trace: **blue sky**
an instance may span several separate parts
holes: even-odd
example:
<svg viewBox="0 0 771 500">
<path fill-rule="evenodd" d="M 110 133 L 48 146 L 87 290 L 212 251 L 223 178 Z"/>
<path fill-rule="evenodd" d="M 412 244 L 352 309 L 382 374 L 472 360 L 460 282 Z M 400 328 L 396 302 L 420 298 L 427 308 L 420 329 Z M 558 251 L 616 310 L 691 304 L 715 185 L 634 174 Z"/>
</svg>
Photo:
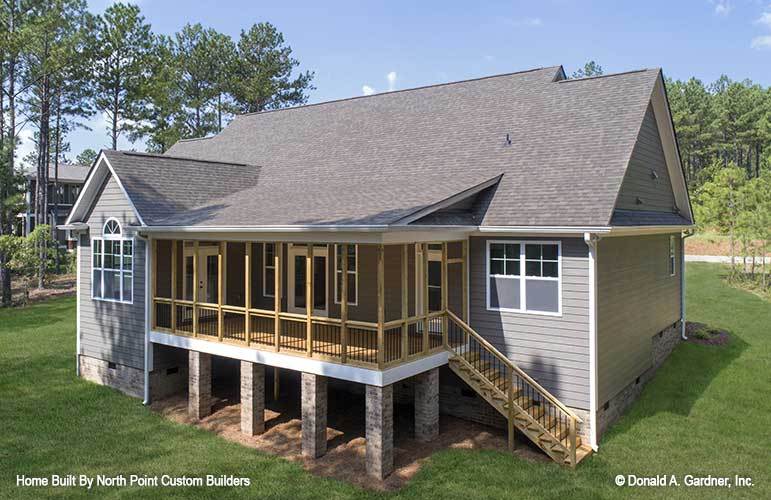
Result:
<svg viewBox="0 0 771 500">
<path fill-rule="evenodd" d="M 315 71 L 315 89 L 309 99 L 314 102 L 411 87 L 560 64 L 570 73 L 588 60 L 595 59 L 608 73 L 648 67 L 662 67 L 667 75 L 677 79 L 698 78 L 710 82 L 723 73 L 734 79 L 748 78 L 765 86 L 771 85 L 771 0 L 581 1 L 562 0 L 531 2 L 500 1 L 454 2 L 446 1 L 328 2 L 296 0 L 292 2 L 241 0 L 237 1 L 141 0 L 138 4 L 156 32 L 172 34 L 188 22 L 199 22 L 236 37 L 241 29 L 261 21 L 270 21 L 283 32 L 302 68 Z M 94 131 L 80 131 L 70 136 L 73 157 L 84 148 L 100 149 L 110 144 L 100 116 L 88 123 Z M 89 0 L 93 11 L 101 12 L 109 0 Z M 123 141 L 120 147 L 143 150 L 143 145 Z"/>
</svg>

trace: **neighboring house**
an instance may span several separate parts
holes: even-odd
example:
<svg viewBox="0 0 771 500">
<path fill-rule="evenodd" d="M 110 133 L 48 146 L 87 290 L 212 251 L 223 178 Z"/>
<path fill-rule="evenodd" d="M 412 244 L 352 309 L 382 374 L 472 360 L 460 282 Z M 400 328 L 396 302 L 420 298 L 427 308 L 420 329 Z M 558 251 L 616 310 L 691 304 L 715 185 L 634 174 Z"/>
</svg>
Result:
<svg viewBox="0 0 771 500">
<path fill-rule="evenodd" d="M 366 393 L 367 473 L 382 478 L 393 469 L 393 400 L 414 402 L 416 438 L 429 441 L 437 435 L 439 412 L 520 431 L 556 461 L 573 465 L 597 448 L 602 432 L 624 411 L 681 337 L 684 314 L 682 237 L 694 224 L 661 71 L 647 70 L 567 81 L 561 66 L 239 116 L 217 137 L 177 142 L 165 155 L 102 150 L 64 227 L 79 235 L 78 374 L 150 401 L 188 388 L 190 416 L 202 419 L 212 407 L 212 356 L 240 360 L 242 431 L 253 435 L 264 428 L 265 383 L 277 374 L 301 378 L 303 453 L 317 458 L 326 450 L 327 377 Z"/>
<path fill-rule="evenodd" d="M 54 167 L 50 167 L 49 173 L 48 194 L 49 213 L 54 224 L 61 225 L 65 222 L 74 203 L 77 198 L 89 172 L 89 167 L 82 165 L 70 165 L 66 164 L 58 166 L 58 190 L 56 190 L 56 173 Z M 34 171 L 25 175 L 26 183 L 26 212 L 18 215 L 19 222 L 17 232 L 23 236 L 27 235 L 36 227 L 35 212 L 35 203 L 37 191 L 37 177 Z M 56 230 L 56 239 L 60 245 L 68 247 L 74 245 L 74 240 L 68 236 L 66 231 Z M 54 204 L 58 200 L 58 207 Z"/>
</svg>

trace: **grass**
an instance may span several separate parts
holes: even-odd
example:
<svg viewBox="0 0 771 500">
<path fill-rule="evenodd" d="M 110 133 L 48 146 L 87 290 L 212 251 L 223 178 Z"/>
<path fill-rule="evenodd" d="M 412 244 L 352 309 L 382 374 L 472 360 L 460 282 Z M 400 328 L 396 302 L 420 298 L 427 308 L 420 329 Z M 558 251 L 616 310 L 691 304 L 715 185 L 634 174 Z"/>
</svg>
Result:
<svg viewBox="0 0 771 500">
<path fill-rule="evenodd" d="M 55 299 L 23 309 L 0 311 L 0 498 L 82 497 L 88 493 L 76 488 L 16 488 L 15 475 L 46 476 L 53 474 L 195 476 L 228 474 L 250 478 L 252 486 L 239 488 L 97 488 L 98 497 L 154 498 L 161 495 L 172 498 L 465 498 L 615 498 L 621 495 L 643 498 L 715 498 L 736 497 L 770 498 L 768 453 L 771 448 L 771 404 L 768 397 L 771 377 L 771 304 L 751 294 L 728 287 L 720 278 L 720 266 L 697 263 L 688 265 L 688 318 L 734 332 L 732 343 L 726 348 L 685 343 L 678 347 L 630 411 L 603 439 L 600 452 L 572 470 L 552 464 L 531 463 L 497 452 L 449 450 L 434 455 L 405 489 L 395 493 L 370 493 L 341 482 L 313 477 L 297 465 L 226 441 L 206 431 L 170 422 L 144 408 L 140 402 L 110 389 L 77 379 L 74 373 L 74 299 Z M 620 488 L 613 484 L 616 474 L 655 475 L 659 474 L 731 476 L 738 474 L 751 477 L 756 485 L 746 489 L 691 488 L 680 487 Z"/>
</svg>

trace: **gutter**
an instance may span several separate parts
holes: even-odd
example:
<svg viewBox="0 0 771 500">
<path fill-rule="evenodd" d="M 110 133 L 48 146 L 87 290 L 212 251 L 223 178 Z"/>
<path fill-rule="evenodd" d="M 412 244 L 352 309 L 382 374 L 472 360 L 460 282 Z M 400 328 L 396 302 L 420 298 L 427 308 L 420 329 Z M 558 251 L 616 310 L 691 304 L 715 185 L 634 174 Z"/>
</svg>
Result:
<svg viewBox="0 0 771 500">
<path fill-rule="evenodd" d="M 686 291 L 685 270 L 685 239 L 693 235 L 694 234 L 693 230 L 686 230 L 681 233 L 681 244 L 680 267 L 680 286 L 681 290 L 680 299 L 681 317 L 680 315 L 681 329 L 681 340 L 687 340 L 686 331 L 686 308 L 685 295 Z"/>
<path fill-rule="evenodd" d="M 589 288 L 590 292 L 589 303 L 589 344 L 590 366 L 590 445 L 593 451 L 598 451 L 597 426 L 598 393 L 597 346 L 597 257 L 598 243 L 601 236 L 595 233 L 587 232 L 584 235 L 584 240 L 589 249 Z"/>
</svg>

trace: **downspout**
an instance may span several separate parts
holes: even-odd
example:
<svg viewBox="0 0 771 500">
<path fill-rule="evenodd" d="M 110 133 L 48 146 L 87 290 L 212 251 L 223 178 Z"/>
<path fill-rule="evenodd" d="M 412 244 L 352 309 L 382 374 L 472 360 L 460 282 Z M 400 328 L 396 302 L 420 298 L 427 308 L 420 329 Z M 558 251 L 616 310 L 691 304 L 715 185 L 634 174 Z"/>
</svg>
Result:
<svg viewBox="0 0 771 500">
<path fill-rule="evenodd" d="M 77 234 L 76 259 L 76 376 L 80 378 L 81 370 L 80 358 L 81 350 L 81 329 L 80 325 L 81 307 L 81 241 L 80 234 Z"/>
<path fill-rule="evenodd" d="M 597 258 L 598 242 L 601 236 L 587 232 L 584 235 L 584 240 L 589 249 L 589 347 L 590 369 L 590 445 L 594 452 L 598 451 L 597 416 L 598 404 L 597 349 Z"/>
<path fill-rule="evenodd" d="M 150 274 L 153 262 L 152 261 L 151 243 L 148 237 L 144 237 L 137 233 L 136 237 L 145 243 L 145 297 L 144 320 L 145 325 L 144 344 L 144 377 L 143 400 L 143 405 L 148 405 L 151 403 L 150 388 L 151 354 L 151 345 L 149 340 L 150 324 L 150 295 L 148 292 L 148 287 L 151 279 Z"/>
<path fill-rule="evenodd" d="M 680 318 L 681 328 L 681 340 L 687 340 L 686 331 L 686 308 L 685 295 L 686 291 L 685 270 L 685 239 L 693 235 L 695 233 L 691 230 L 686 230 L 681 233 L 680 272 L 680 286 L 681 290 L 680 299 L 680 304 L 681 314 Z"/>
</svg>

